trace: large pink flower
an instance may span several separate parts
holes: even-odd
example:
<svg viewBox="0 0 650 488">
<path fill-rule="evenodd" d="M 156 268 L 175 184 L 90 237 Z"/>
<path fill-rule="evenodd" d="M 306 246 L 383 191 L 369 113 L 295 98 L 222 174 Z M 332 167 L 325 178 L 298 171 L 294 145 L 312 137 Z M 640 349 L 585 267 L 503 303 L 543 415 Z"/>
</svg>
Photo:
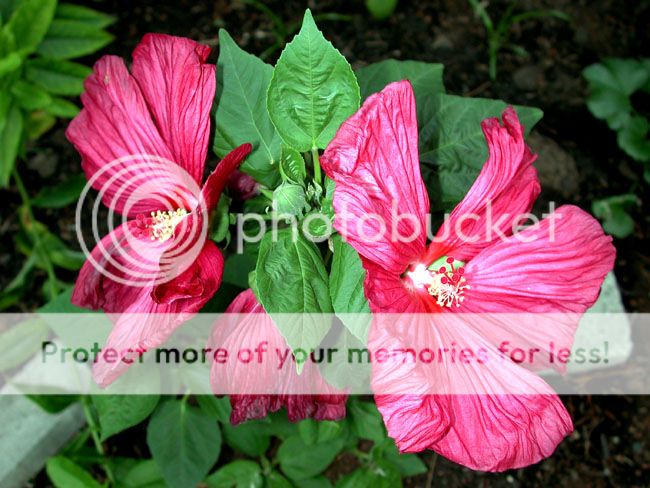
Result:
<svg viewBox="0 0 650 488">
<path fill-rule="evenodd" d="M 253 419 L 263 418 L 270 412 L 278 411 L 281 407 L 285 407 L 290 421 L 295 422 L 307 418 L 319 420 L 338 420 L 345 417 L 347 395 L 329 385 L 322 379 L 318 367 L 311 361 L 306 361 L 299 376 L 296 371 L 296 364 L 291 360 L 284 361 L 281 367 L 278 366 L 278 353 L 285 357 L 290 356 L 290 349 L 270 317 L 257 300 L 252 290 L 248 289 L 237 296 L 226 310 L 226 315 L 215 323 L 211 339 L 211 347 L 215 350 L 220 348 L 229 353 L 227 360 L 222 364 L 214 361 L 211 372 L 211 384 L 215 393 L 238 392 L 229 395 L 232 408 L 231 423 L 236 424 Z M 251 359 L 237 357 L 241 350 L 250 351 L 264 350 Z"/>
<path fill-rule="evenodd" d="M 127 368 L 135 355 L 162 343 L 180 323 L 201 309 L 220 286 L 223 268 L 223 256 L 214 243 L 206 238 L 209 216 L 230 176 L 251 150 L 250 144 L 242 145 L 224 158 L 202 186 L 210 132 L 210 112 L 215 92 L 215 66 L 205 63 L 211 49 L 191 40 L 163 35 L 148 34 L 133 52 L 132 75 L 120 57 L 106 56 L 99 60 L 85 83 L 85 92 L 82 96 L 83 110 L 70 124 L 66 135 L 80 153 L 85 174 L 110 210 L 123 214 L 123 223 L 109 232 L 95 247 L 80 272 L 72 298 L 73 303 L 86 308 L 103 309 L 116 322 L 105 348 L 117 351 L 120 359 L 111 362 L 103 354 L 95 365 L 94 377 L 102 386 L 111 383 Z"/>
<path fill-rule="evenodd" d="M 616 251 L 594 218 L 575 206 L 562 206 L 545 219 L 513 236 L 521 214 L 529 212 L 540 190 L 530 150 L 524 142 L 523 130 L 512 107 L 504 110 L 502 126 L 496 118 L 483 121 L 483 129 L 489 148 L 489 157 L 472 187 L 442 226 L 432 244 L 427 244 L 426 229 L 429 200 L 420 175 L 415 104 L 411 85 L 406 81 L 389 84 L 382 92 L 370 97 L 359 111 L 343 124 L 322 157 L 324 172 L 337 183 L 334 196 L 335 227 L 360 255 L 367 274 L 364 287 L 372 312 L 438 314 L 437 327 L 427 331 L 427 340 L 448 345 L 456 341 L 494 354 L 503 337 L 546 350 L 552 341 L 559 347 L 571 347 L 577 320 L 569 320 L 545 329 L 529 330 L 518 321 L 495 321 L 494 327 L 474 327 L 470 321 L 450 321 L 451 313 L 563 313 L 578 316 L 596 301 L 604 276 L 612 269 Z M 559 398 L 546 383 L 529 370 L 496 357 L 489 368 L 482 365 L 429 369 L 427 375 L 402 377 L 404 370 L 373 363 L 373 389 L 378 393 L 397 382 L 412 386 L 412 394 L 376 394 L 375 399 L 389 432 L 402 452 L 432 449 L 450 459 L 474 469 L 498 471 L 529 465 L 551 454 L 562 438 L 572 431 L 572 422 Z M 372 327 L 371 345 L 409 342 L 413 333 L 403 327 L 393 331 L 390 327 Z M 431 394 L 417 381 L 431 381 L 437 392 L 462 391 L 478 394 Z M 400 235 L 402 239 L 391 238 L 392 228 Z M 507 392 L 526 391 L 526 396 Z"/>
</svg>

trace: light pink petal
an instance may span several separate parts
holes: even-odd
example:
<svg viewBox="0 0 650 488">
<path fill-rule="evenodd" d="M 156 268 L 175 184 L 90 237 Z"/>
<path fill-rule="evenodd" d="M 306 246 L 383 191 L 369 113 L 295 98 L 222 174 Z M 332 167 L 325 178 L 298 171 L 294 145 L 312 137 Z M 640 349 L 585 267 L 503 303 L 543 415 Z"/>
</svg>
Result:
<svg viewBox="0 0 650 488">
<path fill-rule="evenodd" d="M 523 129 L 513 108 L 509 107 L 502 113 L 503 127 L 496 118 L 485 119 L 482 124 L 489 151 L 489 156 L 476 180 L 463 200 L 459 203 L 439 230 L 427 253 L 426 262 L 432 262 L 444 255 L 450 255 L 461 261 L 467 261 L 502 236 L 512 235 L 513 227 L 520 224 L 520 217 L 529 212 L 540 191 L 536 168 L 532 167 L 535 157 L 525 143 Z"/>
<path fill-rule="evenodd" d="M 223 190 L 228 183 L 231 176 L 243 162 L 250 153 L 252 149 L 251 144 L 245 143 L 234 149 L 225 156 L 216 167 L 214 171 L 210 174 L 205 183 L 202 190 L 203 201 L 208 211 L 215 208 Z"/>
<path fill-rule="evenodd" d="M 223 267 L 223 259 L 221 253 L 213 242 L 207 241 L 194 264 L 186 271 L 171 282 L 156 286 L 142 287 L 131 287 L 113 283 L 105 287 L 110 293 L 105 299 L 103 307 L 115 325 L 103 349 L 114 349 L 118 355 L 119 361 L 108 360 L 101 354 L 93 369 L 93 376 L 96 382 L 102 386 L 108 386 L 127 370 L 130 365 L 127 361 L 136 359 L 139 354 L 163 344 L 178 327 L 197 313 L 209 301 L 220 286 Z"/>
<path fill-rule="evenodd" d="M 615 250 L 610 236 L 605 235 L 599 223 L 589 214 L 575 206 L 562 206 L 547 218 L 509 238 L 494 244 L 470 261 L 465 268 L 465 275 L 471 287 L 466 293 L 466 298 L 462 306 L 464 312 L 481 312 L 582 313 L 596 301 L 605 275 L 612 270 L 615 258 Z"/>
<path fill-rule="evenodd" d="M 472 351 L 484 351 L 483 363 L 473 360 L 466 363 L 451 360 L 449 354 L 444 355 L 443 363 L 373 363 L 372 383 L 378 408 L 382 415 L 389 434 L 402 452 L 418 452 L 429 448 L 453 461 L 473 469 L 488 471 L 502 471 L 531 465 L 551 455 L 560 441 L 572 431 L 572 422 L 559 398 L 543 380 L 529 371 L 499 356 L 498 351 L 455 314 L 447 313 L 425 319 L 402 320 L 403 328 L 391 330 L 390 326 L 372 327 L 370 335 L 370 350 L 383 346 L 392 350 L 419 345 L 419 351 L 426 345 L 436 351 L 440 348 L 466 348 Z"/>
<path fill-rule="evenodd" d="M 239 294 L 225 311 L 231 316 L 224 316 L 215 323 L 210 345 L 213 349 L 222 348 L 230 352 L 248 349 L 254 351 L 265 343 L 267 352 L 260 362 L 257 358 L 245 364 L 236 357 L 229 356 L 229 361 L 225 364 L 212 363 L 211 383 L 215 392 L 229 392 L 232 407 L 231 422 L 236 424 L 249 420 L 265 417 L 268 413 L 277 411 L 282 407 L 286 408 L 289 420 L 296 421 L 311 417 L 317 420 L 337 420 L 345 416 L 346 395 L 324 382 L 315 364 L 307 362 L 298 376 L 295 363 L 289 358 L 280 369 L 278 365 L 277 353 L 290 355 L 288 345 L 250 289 Z M 303 394 L 306 391 L 319 393 L 313 394 Z"/>
<path fill-rule="evenodd" d="M 160 134 L 152 119 L 139 86 L 130 74 L 121 59 L 113 56 L 105 56 L 96 63 L 92 73 L 85 82 L 85 92 L 81 97 L 84 108 L 68 127 L 65 135 L 82 155 L 82 168 L 95 189 L 105 192 L 101 198 L 109 208 L 133 217 L 139 213 L 162 210 L 170 206 L 176 208 L 183 206 L 187 197 L 174 197 L 175 192 L 185 195 L 192 190 L 191 176 L 173 163 L 174 156 Z"/>
<path fill-rule="evenodd" d="M 173 160 L 187 171 L 194 179 L 197 184 L 201 183 L 209 144 L 210 126 L 210 113 L 216 88 L 215 65 L 205 64 L 210 52 L 210 48 L 189 39 L 160 34 L 146 34 L 134 51 L 132 70 L 163 139 L 171 150 Z"/>
<path fill-rule="evenodd" d="M 562 206 L 541 222 L 502 242 L 498 242 L 482 252 L 466 265 L 465 276 L 471 287 L 466 293 L 461 309 L 466 312 L 502 314 L 511 313 L 541 314 L 537 316 L 527 315 L 527 319 L 515 320 L 516 315 L 502 317 L 489 326 L 483 326 L 481 332 L 496 345 L 508 340 L 510 349 L 518 347 L 527 350 L 538 348 L 542 353 L 539 357 L 547 357 L 552 346 L 556 352 L 563 348 L 571 348 L 574 336 L 582 314 L 597 300 L 605 275 L 614 268 L 615 252 L 611 237 L 605 235 L 600 225 L 592 216 L 575 206 Z M 564 371 L 566 363 L 556 362 L 552 364 L 539 363 L 537 367 L 552 366 Z"/>
<path fill-rule="evenodd" d="M 402 81 L 389 85 L 379 93 L 369 97 L 360 109 L 343 124 L 321 158 L 323 168 L 327 175 L 336 182 L 333 204 L 336 213 L 334 226 L 361 256 L 399 274 L 421 256 L 425 247 L 427 214 L 429 210 L 429 201 L 420 173 L 418 149 L 418 131 L 414 95 L 409 81 Z M 391 238 L 391 234 L 399 235 L 402 239 Z"/>
</svg>

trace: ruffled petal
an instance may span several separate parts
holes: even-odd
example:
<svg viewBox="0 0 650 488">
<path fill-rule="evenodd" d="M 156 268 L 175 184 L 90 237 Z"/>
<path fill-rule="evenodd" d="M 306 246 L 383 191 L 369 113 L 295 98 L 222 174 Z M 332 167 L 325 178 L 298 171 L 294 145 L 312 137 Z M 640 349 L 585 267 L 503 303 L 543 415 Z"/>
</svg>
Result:
<svg viewBox="0 0 650 488">
<path fill-rule="evenodd" d="M 323 169 L 336 184 L 333 201 L 335 212 L 335 227 L 361 256 L 389 270 L 400 273 L 421 256 L 425 245 L 429 201 L 420 173 L 418 150 L 418 133 L 414 95 L 409 81 L 402 81 L 389 85 L 379 93 L 368 98 L 359 111 L 343 123 L 321 158 Z"/>
<path fill-rule="evenodd" d="M 210 113 L 216 88 L 216 66 L 205 63 L 211 50 L 208 46 L 199 44 L 189 39 L 160 34 L 146 34 L 134 51 L 132 70 L 163 139 L 171 150 L 172 160 L 185 169 L 199 185 L 202 180 L 210 134 Z"/>
<path fill-rule="evenodd" d="M 104 387 L 109 385 L 125 372 L 138 355 L 163 344 L 177 328 L 201 310 L 205 304 L 209 301 L 220 286 L 223 267 L 223 259 L 221 253 L 213 242 L 207 241 L 196 261 L 186 272 L 170 282 L 162 285 L 136 288 L 123 286 L 111 296 L 111 301 L 115 295 L 128 297 L 128 301 L 117 303 L 111 302 L 109 310 L 105 309 L 114 325 L 103 350 L 114 349 L 117 353 L 117 360 L 107 361 L 104 355 L 100 355 L 93 368 L 93 377 L 98 384 Z M 115 289 L 120 285 L 114 284 Z"/>
<path fill-rule="evenodd" d="M 226 310 L 226 314 L 239 314 L 222 317 L 214 326 L 210 347 L 229 350 L 229 361 L 225 364 L 214 363 L 211 372 L 211 384 L 215 392 L 241 392 L 229 395 L 232 407 L 231 423 L 236 424 L 249 420 L 265 417 L 269 413 L 285 407 L 290 421 L 295 422 L 309 417 L 319 420 L 337 420 L 345 416 L 346 395 L 324 382 L 316 366 L 310 362 L 305 363 L 302 372 L 298 375 L 287 344 L 250 289 L 239 294 Z M 256 352 L 263 344 L 265 349 L 261 361 L 257 358 L 245 364 L 231 355 L 235 352 L 249 349 Z M 277 354 L 288 354 L 288 358 L 280 368 L 277 363 Z M 311 394 L 299 394 L 307 391 L 319 393 Z"/>
<path fill-rule="evenodd" d="M 476 180 L 465 197 L 455 208 L 440 228 L 427 253 L 427 257 L 425 261 L 429 263 L 444 255 L 450 255 L 461 261 L 467 261 L 491 244 L 502 237 L 511 235 L 514 227 L 520 224 L 521 216 L 529 212 L 540 191 L 536 170 L 532 165 L 536 157 L 531 152 L 524 140 L 524 131 L 513 108 L 509 107 L 502 113 L 503 127 L 496 118 L 485 119 L 482 124 L 489 151 L 489 156 Z"/>
<path fill-rule="evenodd" d="M 429 347 L 444 359 L 430 364 L 403 362 L 374 362 L 372 383 L 376 401 L 390 435 L 402 452 L 418 452 L 424 449 L 432 449 L 451 460 L 473 469 L 488 471 L 502 471 L 531 465 L 552 454 L 559 442 L 572 431 L 572 422 L 560 399 L 543 380 L 529 371 L 500 356 L 496 348 L 485 340 L 457 314 L 445 313 L 418 319 L 411 316 L 398 321 L 402 326 L 393 329 L 384 321 L 371 329 L 369 348 L 375 352 L 380 346 L 394 351 L 416 346 L 417 352 Z M 473 351 L 477 356 L 466 362 L 451 359 L 451 347 Z M 447 348 L 447 352 L 440 354 L 440 348 Z"/>
<path fill-rule="evenodd" d="M 155 286 L 152 293 L 153 300 L 159 304 L 183 303 L 186 305 L 197 300 L 202 301 L 207 297 L 211 298 L 220 285 L 224 266 L 224 259 L 222 253 L 212 241 L 208 240 L 204 244 L 198 256 L 187 269 L 171 280 Z"/>
<path fill-rule="evenodd" d="M 138 297 L 143 288 L 150 290 L 150 285 L 158 275 L 160 258 L 170 245 L 172 241 L 163 242 L 151 240 L 139 221 L 129 221 L 116 228 L 102 239 L 91 252 L 78 275 L 72 295 L 72 303 L 78 306 L 91 309 L 102 309 L 108 313 L 124 311 L 140 298 Z"/>
<path fill-rule="evenodd" d="M 208 212 L 216 207 L 223 190 L 228 183 L 230 177 L 243 162 L 250 153 L 252 149 L 252 145 L 248 142 L 234 149 L 223 158 L 206 180 L 202 190 L 202 198 Z"/>
</svg>

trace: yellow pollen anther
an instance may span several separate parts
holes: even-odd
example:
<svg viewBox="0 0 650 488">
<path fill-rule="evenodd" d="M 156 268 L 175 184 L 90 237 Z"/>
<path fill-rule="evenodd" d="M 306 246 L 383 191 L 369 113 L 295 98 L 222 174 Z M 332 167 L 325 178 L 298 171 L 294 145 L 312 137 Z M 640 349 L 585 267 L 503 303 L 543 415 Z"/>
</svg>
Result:
<svg viewBox="0 0 650 488">
<path fill-rule="evenodd" d="M 174 229 L 183 219 L 188 213 L 185 209 L 151 212 L 151 224 L 148 226 L 150 230 L 150 239 L 163 242 L 174 236 Z"/>
<path fill-rule="evenodd" d="M 408 274 L 413 284 L 417 288 L 424 287 L 430 295 L 434 297 L 439 306 L 450 307 L 454 306 L 459 307 L 465 298 L 464 293 L 470 286 L 463 275 L 464 269 L 462 266 L 454 267 L 455 260 L 446 257 L 446 264 L 436 269 L 429 269 L 423 264 L 419 264 L 412 269 Z"/>
</svg>

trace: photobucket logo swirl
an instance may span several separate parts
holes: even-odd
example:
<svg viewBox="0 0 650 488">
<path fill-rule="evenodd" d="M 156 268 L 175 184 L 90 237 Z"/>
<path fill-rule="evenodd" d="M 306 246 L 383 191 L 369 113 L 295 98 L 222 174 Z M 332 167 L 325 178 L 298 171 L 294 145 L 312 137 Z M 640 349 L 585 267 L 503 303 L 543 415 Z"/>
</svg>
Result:
<svg viewBox="0 0 650 488">
<path fill-rule="evenodd" d="M 208 228 L 208 210 L 200 188 L 192 176 L 178 164 L 162 157 L 144 154 L 121 157 L 99 168 L 88 181 L 81 194 L 76 209 L 75 224 L 78 241 L 88 260 L 100 274 L 118 283 L 136 287 L 150 287 L 168 282 L 184 272 L 197 258 L 207 240 Z M 92 225 L 92 243 L 87 243 L 82 230 L 82 219 L 89 206 Z M 108 232 L 103 238 L 100 234 L 100 200 L 108 209 L 106 220 Z M 97 198 L 92 201 L 90 189 L 98 190 Z"/>
</svg>

